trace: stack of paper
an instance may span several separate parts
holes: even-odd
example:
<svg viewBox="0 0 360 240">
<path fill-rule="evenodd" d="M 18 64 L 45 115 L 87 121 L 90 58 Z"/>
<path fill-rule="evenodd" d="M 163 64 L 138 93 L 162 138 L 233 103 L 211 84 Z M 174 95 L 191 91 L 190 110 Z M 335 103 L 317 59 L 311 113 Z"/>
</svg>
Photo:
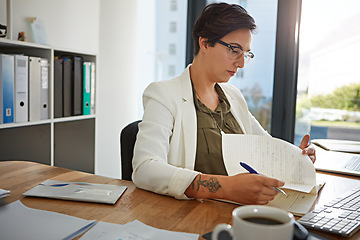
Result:
<svg viewBox="0 0 360 240">
<path fill-rule="evenodd" d="M 135 220 L 135 221 L 122 225 L 111 223 L 99 222 L 91 229 L 80 238 L 80 240 L 100 240 L 102 239 L 107 240 L 111 239 L 122 240 L 166 240 L 170 239 L 185 240 L 196 240 L 199 238 L 199 234 L 194 234 L 179 232 L 174 232 L 155 228 L 142 223 L 142 222 Z"/>
<path fill-rule="evenodd" d="M 83 233 L 94 225 L 95 221 L 86 220 L 71 216 L 48 211 L 40 210 L 29 208 L 24 205 L 19 200 L 17 201 L 0 208 L 0 239 L 21 239 L 34 240 L 45 239 L 49 240 L 54 239 L 54 240 L 63 239 L 72 239 Z"/>
</svg>

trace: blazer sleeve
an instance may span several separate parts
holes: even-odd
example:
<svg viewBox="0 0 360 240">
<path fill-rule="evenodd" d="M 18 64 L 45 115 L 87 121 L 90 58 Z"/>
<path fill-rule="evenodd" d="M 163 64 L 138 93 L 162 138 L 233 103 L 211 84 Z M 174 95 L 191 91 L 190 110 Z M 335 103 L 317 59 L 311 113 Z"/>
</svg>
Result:
<svg viewBox="0 0 360 240">
<path fill-rule="evenodd" d="M 150 84 L 143 94 L 144 109 L 144 113 L 142 121 L 139 125 L 139 130 L 134 148 L 133 167 L 132 179 L 135 185 L 139 188 L 155 192 L 160 194 L 173 196 L 179 199 L 188 199 L 184 193 L 187 188 L 196 176 L 198 172 L 183 168 L 179 166 L 174 166 L 168 163 L 168 157 L 170 142 L 172 137 L 176 111 L 176 99 L 166 91 L 167 87 L 159 84 L 167 84 L 158 82 Z"/>
</svg>

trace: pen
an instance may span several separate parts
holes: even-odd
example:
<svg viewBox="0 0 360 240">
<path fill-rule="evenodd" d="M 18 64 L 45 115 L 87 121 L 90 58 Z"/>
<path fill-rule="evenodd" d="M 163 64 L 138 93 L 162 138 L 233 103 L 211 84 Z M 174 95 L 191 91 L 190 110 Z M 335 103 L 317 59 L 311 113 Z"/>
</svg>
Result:
<svg viewBox="0 0 360 240">
<path fill-rule="evenodd" d="M 248 171 L 249 173 L 254 174 L 259 174 L 258 172 L 251 167 L 245 163 L 244 162 L 240 162 L 240 165 Z M 283 194 L 285 196 L 287 196 L 287 194 L 282 190 L 276 187 L 273 188 L 275 189 L 279 192 Z"/>
</svg>

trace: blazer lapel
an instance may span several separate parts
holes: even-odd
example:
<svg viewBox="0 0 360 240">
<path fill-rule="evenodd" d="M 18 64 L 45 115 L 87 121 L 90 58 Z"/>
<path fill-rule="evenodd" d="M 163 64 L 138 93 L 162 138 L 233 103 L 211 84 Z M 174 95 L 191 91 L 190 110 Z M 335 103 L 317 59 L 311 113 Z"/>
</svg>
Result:
<svg viewBox="0 0 360 240">
<path fill-rule="evenodd" d="M 197 121 L 196 112 L 193 100 L 193 95 L 190 76 L 190 72 L 189 70 L 190 66 L 189 65 L 181 76 L 182 94 L 182 126 L 184 139 L 185 159 L 185 168 L 194 170 L 196 152 L 197 138 L 196 140 L 197 132 Z"/>
</svg>

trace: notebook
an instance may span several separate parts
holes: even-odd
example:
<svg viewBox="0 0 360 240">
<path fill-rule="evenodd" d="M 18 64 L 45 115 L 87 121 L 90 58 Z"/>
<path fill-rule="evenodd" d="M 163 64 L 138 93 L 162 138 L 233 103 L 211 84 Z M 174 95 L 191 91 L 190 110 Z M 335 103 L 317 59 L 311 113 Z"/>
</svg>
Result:
<svg viewBox="0 0 360 240">
<path fill-rule="evenodd" d="M 265 136 L 238 134 L 223 134 L 222 139 L 222 143 L 224 163 L 229 176 L 247 172 L 239 163 L 239 161 L 244 162 L 255 169 L 259 173 L 271 177 L 285 181 L 285 185 L 281 189 L 288 195 L 277 194 L 274 199 L 267 204 L 269 206 L 280 208 L 293 213 L 295 215 L 301 216 L 310 211 L 311 208 L 317 197 L 318 191 L 324 186 L 325 182 L 316 178 L 316 172 L 313 164 L 307 155 L 302 154 L 302 150 L 298 147 L 281 139 Z"/>
<path fill-rule="evenodd" d="M 311 142 L 316 145 L 326 150 L 331 151 L 345 152 L 352 153 L 360 153 L 360 142 L 358 141 L 343 140 L 327 139 L 313 139 Z"/>
<path fill-rule="evenodd" d="M 67 200 L 80 201 L 91 202 L 111 204 L 115 204 L 119 197 L 123 194 L 127 187 L 123 186 L 103 184 L 88 183 L 78 182 L 71 182 L 50 180 L 46 180 L 23 194 L 25 196 L 43 197 Z"/>
<path fill-rule="evenodd" d="M 314 165 L 317 170 L 334 173 L 338 173 L 355 176 L 360 176 L 360 154 L 352 154 L 348 153 L 331 151 L 327 151 L 323 149 L 315 148 L 317 149 L 316 154 L 316 161 Z"/>
</svg>

